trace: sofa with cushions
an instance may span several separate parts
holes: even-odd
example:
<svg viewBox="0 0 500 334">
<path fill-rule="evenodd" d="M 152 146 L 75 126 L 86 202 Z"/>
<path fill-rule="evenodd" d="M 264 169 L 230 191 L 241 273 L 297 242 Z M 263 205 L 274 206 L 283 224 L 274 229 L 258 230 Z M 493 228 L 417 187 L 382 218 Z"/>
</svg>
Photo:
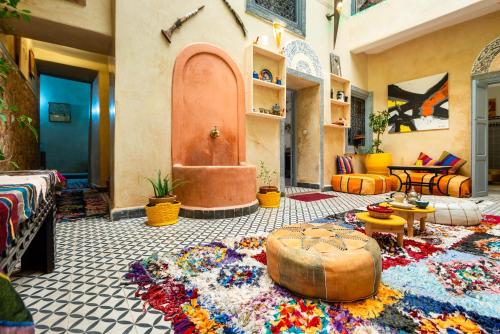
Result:
<svg viewBox="0 0 500 334">
<path fill-rule="evenodd" d="M 399 178 L 393 175 L 362 174 L 355 170 L 352 156 L 337 156 L 337 174 L 332 176 L 332 186 L 334 191 L 363 195 L 375 195 L 398 190 L 400 186 L 400 178 L 404 184 L 408 179 L 405 173 L 398 174 Z M 425 153 L 420 153 L 416 161 L 420 160 L 423 166 L 440 165 L 452 167 L 447 175 L 438 175 L 434 180 L 433 195 L 460 197 L 470 197 L 471 193 L 471 178 L 457 174 L 466 161 L 446 151 L 437 159 L 433 159 Z M 435 174 L 433 173 L 410 173 L 411 180 L 416 183 L 420 182 L 427 183 Z M 428 187 L 415 186 L 416 190 L 425 194 L 430 194 Z M 406 187 L 403 185 L 400 191 L 405 191 Z"/>
<path fill-rule="evenodd" d="M 433 188 L 433 193 L 431 194 L 427 186 L 414 186 L 417 192 L 430 195 L 434 195 L 458 197 L 471 197 L 471 178 L 469 177 L 458 174 L 460 169 L 468 162 L 446 151 L 445 150 L 437 160 L 422 152 L 418 156 L 417 161 L 421 161 L 422 166 L 452 166 L 452 167 L 447 174 L 443 174 L 436 177 L 434 173 L 411 173 L 410 176 L 412 183 L 428 183 L 431 178 L 435 177 L 433 181 L 435 185 Z M 400 185 L 398 178 L 390 175 L 392 190 L 398 190 Z M 404 173 L 397 174 L 403 183 L 407 182 L 407 175 Z M 403 184 L 401 191 L 406 191 L 406 186 Z"/>
</svg>

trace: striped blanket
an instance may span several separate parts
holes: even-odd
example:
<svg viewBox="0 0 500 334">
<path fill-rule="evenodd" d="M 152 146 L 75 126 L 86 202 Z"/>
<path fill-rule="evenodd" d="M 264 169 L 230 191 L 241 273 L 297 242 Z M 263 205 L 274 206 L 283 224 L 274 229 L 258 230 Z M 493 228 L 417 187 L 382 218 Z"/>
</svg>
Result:
<svg viewBox="0 0 500 334">
<path fill-rule="evenodd" d="M 19 172 L 9 172 L 9 175 L 0 175 L 0 254 L 15 240 L 20 224 L 27 220 L 35 213 L 38 208 L 39 204 L 45 201 L 47 192 L 57 183 L 59 179 L 56 171 L 23 171 Z"/>
</svg>

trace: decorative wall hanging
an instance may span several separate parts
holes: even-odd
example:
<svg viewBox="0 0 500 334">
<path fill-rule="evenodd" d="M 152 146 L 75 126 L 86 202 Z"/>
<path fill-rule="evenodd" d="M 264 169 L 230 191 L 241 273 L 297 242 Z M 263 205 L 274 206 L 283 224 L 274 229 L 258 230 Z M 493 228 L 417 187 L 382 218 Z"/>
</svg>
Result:
<svg viewBox="0 0 500 334">
<path fill-rule="evenodd" d="M 332 53 L 330 53 L 330 73 L 332 73 L 339 76 L 342 76 L 340 60 L 340 58 L 339 56 Z"/>
<path fill-rule="evenodd" d="M 171 39 L 173 32 L 181 27 L 183 23 L 187 21 L 194 16 L 200 12 L 205 6 L 204 4 L 197 9 L 189 13 L 182 17 L 178 18 L 172 26 L 167 30 L 162 30 L 162 33 L 169 43 L 171 43 Z"/>
<path fill-rule="evenodd" d="M 71 113 L 70 104 L 65 103 L 61 103 L 49 102 L 49 121 L 52 122 L 57 122 L 70 123 L 71 121 Z"/>
<path fill-rule="evenodd" d="M 394 133 L 441 129 L 447 129 L 449 125 L 448 84 L 448 73 L 444 73 L 390 85 L 388 87 L 389 133 Z"/>
<path fill-rule="evenodd" d="M 297 71 L 308 74 L 314 76 L 318 78 L 323 78 L 323 74 L 321 64 L 317 55 L 311 46 L 305 42 L 301 40 L 294 40 L 286 45 L 284 49 L 284 53 L 286 57 L 286 66 Z"/>
<path fill-rule="evenodd" d="M 247 35 L 247 31 L 245 26 L 241 18 L 238 13 L 234 10 L 227 0 L 222 0 L 226 6 L 231 12 L 236 22 L 237 22 L 241 29 L 245 38 Z"/>
</svg>

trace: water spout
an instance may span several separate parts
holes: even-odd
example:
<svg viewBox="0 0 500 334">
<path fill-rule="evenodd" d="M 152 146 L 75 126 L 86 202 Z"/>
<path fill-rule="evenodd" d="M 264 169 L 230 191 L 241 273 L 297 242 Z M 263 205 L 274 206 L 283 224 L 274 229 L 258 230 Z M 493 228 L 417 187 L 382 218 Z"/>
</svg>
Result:
<svg viewBox="0 0 500 334">
<path fill-rule="evenodd" d="M 220 136 L 220 132 L 217 128 L 217 126 L 213 126 L 215 127 L 210 131 L 210 137 L 214 139 Z"/>
</svg>

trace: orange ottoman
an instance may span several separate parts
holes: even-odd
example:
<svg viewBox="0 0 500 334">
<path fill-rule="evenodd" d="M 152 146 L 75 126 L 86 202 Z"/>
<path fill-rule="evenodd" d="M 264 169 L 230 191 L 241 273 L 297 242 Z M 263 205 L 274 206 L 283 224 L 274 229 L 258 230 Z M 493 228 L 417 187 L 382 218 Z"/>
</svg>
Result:
<svg viewBox="0 0 500 334">
<path fill-rule="evenodd" d="M 334 191 L 362 195 L 375 195 L 390 192 L 391 190 L 391 182 L 389 178 L 385 176 L 372 174 L 337 174 L 332 177 L 332 187 Z"/>
<path fill-rule="evenodd" d="M 380 281 L 382 266 L 380 249 L 376 241 L 362 233 L 333 224 L 295 224 L 276 230 L 269 234 L 266 242 L 267 266 L 270 277 L 278 284 L 302 296 L 337 302 L 347 302 L 367 298 L 376 294 Z"/>
</svg>

